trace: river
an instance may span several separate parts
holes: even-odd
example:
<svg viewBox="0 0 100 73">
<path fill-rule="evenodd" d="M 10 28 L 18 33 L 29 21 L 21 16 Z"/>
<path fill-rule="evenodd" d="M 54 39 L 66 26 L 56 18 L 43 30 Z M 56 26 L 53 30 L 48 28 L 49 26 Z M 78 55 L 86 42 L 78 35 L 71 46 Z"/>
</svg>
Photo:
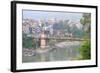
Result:
<svg viewBox="0 0 100 73">
<path fill-rule="evenodd" d="M 48 52 L 40 54 L 38 54 L 31 56 L 24 56 L 22 57 L 22 61 L 23 63 L 34 62 L 42 62 L 55 61 L 63 61 L 72 60 L 78 56 L 79 56 L 80 53 L 79 52 L 78 48 L 80 47 L 81 43 L 80 41 L 68 41 L 64 42 L 56 43 L 55 46 L 58 47 Z"/>
</svg>

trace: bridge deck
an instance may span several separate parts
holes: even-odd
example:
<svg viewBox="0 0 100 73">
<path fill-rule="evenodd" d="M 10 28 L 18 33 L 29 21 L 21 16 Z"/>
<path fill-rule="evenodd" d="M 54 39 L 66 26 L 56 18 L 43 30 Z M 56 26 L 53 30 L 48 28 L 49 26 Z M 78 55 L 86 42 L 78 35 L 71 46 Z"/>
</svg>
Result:
<svg viewBox="0 0 100 73">
<path fill-rule="evenodd" d="M 43 39 L 57 40 L 63 40 L 76 41 L 86 41 L 91 39 L 88 39 L 78 38 L 70 37 L 49 37 L 45 38 L 40 38 Z M 33 38 L 36 39 L 41 39 L 39 38 Z"/>
</svg>

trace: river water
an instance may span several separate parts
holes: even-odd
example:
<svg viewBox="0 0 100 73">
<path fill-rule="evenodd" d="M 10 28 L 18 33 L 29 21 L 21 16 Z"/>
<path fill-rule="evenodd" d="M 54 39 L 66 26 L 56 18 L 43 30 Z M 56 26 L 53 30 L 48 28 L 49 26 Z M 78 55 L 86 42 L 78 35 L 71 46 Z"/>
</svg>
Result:
<svg viewBox="0 0 100 73">
<path fill-rule="evenodd" d="M 54 45 L 58 48 L 56 48 L 48 52 L 42 53 L 43 54 L 38 54 L 31 56 L 24 56 L 23 54 L 22 61 L 23 63 L 36 62 L 42 62 L 55 61 L 63 61 L 72 60 L 78 56 L 80 55 L 78 48 L 81 46 L 81 42 L 79 41 L 67 41 L 65 42 L 61 42 Z"/>
</svg>

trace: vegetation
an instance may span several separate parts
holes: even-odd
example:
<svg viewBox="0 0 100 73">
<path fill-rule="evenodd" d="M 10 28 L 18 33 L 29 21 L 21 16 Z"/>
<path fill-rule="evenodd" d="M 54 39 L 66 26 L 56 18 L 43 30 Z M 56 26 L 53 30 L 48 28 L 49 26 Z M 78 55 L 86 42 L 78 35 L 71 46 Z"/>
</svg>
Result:
<svg viewBox="0 0 100 73">
<path fill-rule="evenodd" d="M 90 59 L 91 57 L 91 49 L 90 45 L 91 47 L 90 41 L 85 41 L 81 44 L 83 45 L 79 48 L 80 54 L 80 55 L 79 59 L 83 59 L 82 60 L 86 59 Z"/>
<path fill-rule="evenodd" d="M 91 19 L 91 14 L 89 13 L 84 13 L 81 19 L 80 20 L 81 24 L 83 24 L 83 30 L 87 32 L 88 33 L 90 33 L 90 29 Z M 86 28 L 87 28 L 87 29 L 86 30 Z"/>
<path fill-rule="evenodd" d="M 91 57 L 91 44 L 90 40 L 89 40 L 82 42 L 82 44 L 80 48 L 79 47 L 80 55 L 78 58 L 78 59 L 82 59 L 82 60 L 86 59 L 90 59 Z M 83 23 L 83 28 L 86 34 L 83 36 L 85 39 L 90 39 L 90 29 L 91 19 L 91 15 L 88 13 L 84 13 L 83 16 L 80 21 L 81 23 L 82 25 Z M 86 28 L 88 29 L 85 29 Z"/>
<path fill-rule="evenodd" d="M 36 40 L 32 40 L 34 39 L 31 37 L 27 37 L 24 33 L 23 35 L 23 48 L 34 48 L 35 49 L 37 45 L 36 44 Z"/>
</svg>

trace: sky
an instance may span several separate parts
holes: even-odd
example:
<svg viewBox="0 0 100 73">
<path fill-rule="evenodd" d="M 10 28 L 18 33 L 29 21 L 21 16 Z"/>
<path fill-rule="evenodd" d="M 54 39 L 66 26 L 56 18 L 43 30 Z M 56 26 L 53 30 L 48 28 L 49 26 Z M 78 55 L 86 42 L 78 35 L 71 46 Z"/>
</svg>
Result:
<svg viewBox="0 0 100 73">
<path fill-rule="evenodd" d="M 55 18 L 59 20 L 60 18 L 60 20 L 63 19 L 67 19 L 76 21 L 80 21 L 81 17 L 82 19 L 82 14 L 84 13 L 80 13 L 68 12 L 61 12 L 47 11 L 41 11 L 27 10 L 23 10 L 23 19 L 25 19 L 29 18 L 37 20 L 43 19 L 47 20 L 45 19 L 54 19 Z"/>
</svg>

